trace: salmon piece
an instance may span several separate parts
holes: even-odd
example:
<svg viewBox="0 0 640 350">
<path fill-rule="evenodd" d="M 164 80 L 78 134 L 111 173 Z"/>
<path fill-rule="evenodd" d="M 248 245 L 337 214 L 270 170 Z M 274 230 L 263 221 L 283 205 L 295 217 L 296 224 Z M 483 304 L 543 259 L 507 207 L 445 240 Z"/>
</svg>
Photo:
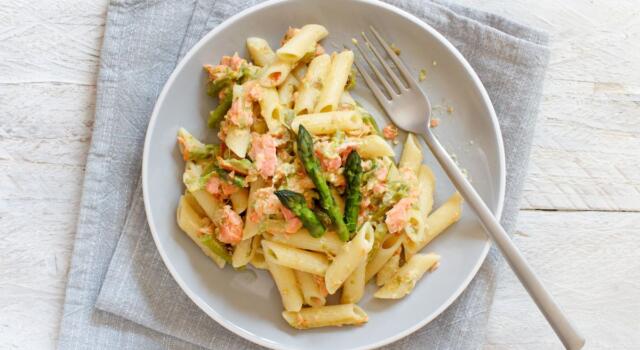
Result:
<svg viewBox="0 0 640 350">
<path fill-rule="evenodd" d="M 253 132 L 252 137 L 252 143 L 249 155 L 253 161 L 260 175 L 265 179 L 269 178 L 275 174 L 277 164 L 276 147 L 274 139 L 268 134 L 261 135 Z"/>
<path fill-rule="evenodd" d="M 379 181 L 385 181 L 387 177 L 388 173 L 388 168 L 385 166 L 383 166 L 375 170 L 374 174 L 375 178 Z"/>
<path fill-rule="evenodd" d="M 220 65 L 229 67 L 230 68 L 235 71 L 237 71 L 240 69 L 243 59 L 239 57 L 238 53 L 236 53 L 232 56 L 223 56 L 220 62 Z"/>
<path fill-rule="evenodd" d="M 273 192 L 273 188 L 263 188 L 255 192 L 255 200 L 252 215 L 248 218 L 253 222 L 260 222 L 264 216 L 268 215 L 275 214 L 280 210 L 281 204 L 279 200 Z"/>
<path fill-rule="evenodd" d="M 394 125 L 390 124 L 384 127 L 382 132 L 384 137 L 385 138 L 389 140 L 394 140 L 398 135 L 398 130 Z"/>
<path fill-rule="evenodd" d="M 390 233 L 394 234 L 402 230 L 407 225 L 408 219 L 409 210 L 413 204 L 414 200 L 411 198 L 403 198 L 394 205 L 386 214 L 385 223 Z"/>
<path fill-rule="evenodd" d="M 222 242 L 234 245 L 238 243 L 242 240 L 243 224 L 242 218 L 235 212 L 231 208 L 229 205 L 224 205 L 222 212 L 222 218 L 219 226 L 220 230 L 218 239 Z"/>
<path fill-rule="evenodd" d="M 292 212 L 287 208 L 283 206 L 282 205 L 280 209 L 281 211 L 283 216 L 286 222 L 285 227 L 285 232 L 290 234 L 295 233 L 302 228 L 303 225 L 300 219 Z"/>
<path fill-rule="evenodd" d="M 221 188 L 223 183 L 218 177 L 214 176 L 212 176 L 208 181 L 205 187 L 206 191 L 215 196 L 221 194 L 222 192 Z"/>
</svg>

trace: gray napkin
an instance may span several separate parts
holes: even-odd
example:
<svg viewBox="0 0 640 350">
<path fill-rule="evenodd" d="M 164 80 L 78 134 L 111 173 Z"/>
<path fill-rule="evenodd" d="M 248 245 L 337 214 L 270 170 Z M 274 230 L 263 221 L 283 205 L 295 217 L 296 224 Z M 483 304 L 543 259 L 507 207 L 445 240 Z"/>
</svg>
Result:
<svg viewBox="0 0 640 350">
<path fill-rule="evenodd" d="M 153 243 L 146 221 L 139 182 L 142 146 L 149 117 L 159 91 L 179 60 L 203 35 L 230 16 L 254 4 L 258 0 L 112 0 L 109 8 L 100 64 L 94 133 L 87 163 L 82 201 L 59 338 L 60 349 L 130 349 L 199 348 L 222 349 L 251 348 L 255 346 L 226 330 L 207 316 L 188 299 L 168 273 Z M 502 221 L 509 232 L 514 228 L 549 53 L 545 34 L 512 22 L 501 17 L 449 3 L 414 0 L 388 0 L 393 4 L 421 18 L 449 39 L 464 55 L 479 75 L 490 95 L 499 119 L 505 144 L 507 172 L 506 198 Z M 428 345 L 434 349 L 479 349 L 484 342 L 485 326 L 494 292 L 498 258 L 493 251 L 474 280 L 457 301 L 428 326 L 389 346 L 390 349 L 417 349 Z"/>
</svg>

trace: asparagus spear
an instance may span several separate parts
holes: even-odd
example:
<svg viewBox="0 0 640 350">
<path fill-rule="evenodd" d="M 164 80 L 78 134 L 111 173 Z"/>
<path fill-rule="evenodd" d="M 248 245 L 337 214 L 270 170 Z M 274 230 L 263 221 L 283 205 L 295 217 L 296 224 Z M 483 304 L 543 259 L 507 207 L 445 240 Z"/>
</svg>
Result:
<svg viewBox="0 0 640 350">
<path fill-rule="evenodd" d="M 210 112 L 210 115 L 208 120 L 208 124 L 209 128 L 213 128 L 217 127 L 231 106 L 232 102 L 233 94 L 231 88 L 226 88 L 226 92 L 223 99 L 221 100 L 216 108 Z"/>
<path fill-rule="evenodd" d="M 339 237 L 342 241 L 348 241 L 350 236 L 349 231 L 343 220 L 343 216 L 339 209 L 321 172 L 320 164 L 314 154 L 312 136 L 301 124 L 298 131 L 297 141 L 298 154 L 305 170 L 315 186 L 320 198 L 320 205 L 330 217 L 336 227 L 337 233 Z"/>
<path fill-rule="evenodd" d="M 201 243 L 211 250 L 214 254 L 218 256 L 228 263 L 231 263 L 231 257 L 229 253 L 223 244 L 216 239 L 210 235 L 204 235 L 200 237 Z"/>
<path fill-rule="evenodd" d="M 358 153 L 354 150 L 348 155 L 345 166 L 346 188 L 345 210 L 344 213 L 346 226 L 352 234 L 356 231 L 357 221 L 360 208 L 361 196 L 360 186 L 361 188 L 362 172 L 361 159 Z"/>
<path fill-rule="evenodd" d="M 325 228 L 314 212 L 307 206 L 306 201 L 303 195 L 289 190 L 280 190 L 275 192 L 275 194 L 283 205 L 293 212 L 301 221 L 312 237 L 321 237 L 325 232 Z"/>
</svg>

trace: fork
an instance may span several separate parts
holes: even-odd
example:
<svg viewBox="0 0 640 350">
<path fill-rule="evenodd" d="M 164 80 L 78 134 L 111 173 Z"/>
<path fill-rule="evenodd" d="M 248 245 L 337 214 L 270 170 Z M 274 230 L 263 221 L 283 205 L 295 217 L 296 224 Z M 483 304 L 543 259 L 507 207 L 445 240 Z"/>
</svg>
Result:
<svg viewBox="0 0 640 350">
<path fill-rule="evenodd" d="M 549 323 L 566 348 L 573 350 L 582 348 L 585 341 L 551 296 L 493 214 L 434 135 L 429 126 L 431 122 L 431 105 L 427 96 L 423 93 L 405 65 L 372 25 L 370 30 L 404 79 L 404 83 L 380 54 L 364 31 L 361 35 L 369 53 L 363 49 L 358 41 L 353 38 L 353 42 L 382 87 L 377 84 L 358 59 L 354 60 L 358 70 L 382 107 L 398 128 L 421 136 L 454 185 L 476 214 L 486 231 Z M 391 81 L 384 76 L 374 63 L 371 53 L 384 69 Z"/>
</svg>

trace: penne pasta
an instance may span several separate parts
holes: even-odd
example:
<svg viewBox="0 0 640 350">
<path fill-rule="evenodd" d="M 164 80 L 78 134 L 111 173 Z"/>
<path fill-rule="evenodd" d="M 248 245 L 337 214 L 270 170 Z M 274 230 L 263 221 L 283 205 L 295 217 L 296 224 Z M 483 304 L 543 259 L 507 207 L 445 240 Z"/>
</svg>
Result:
<svg viewBox="0 0 640 350">
<path fill-rule="evenodd" d="M 252 60 L 256 65 L 260 67 L 264 67 L 269 65 L 275 60 L 276 56 L 266 40 L 256 37 L 251 37 L 246 39 L 246 45 Z"/>
<path fill-rule="evenodd" d="M 418 201 L 418 206 L 419 206 L 423 216 L 426 218 L 431 211 L 433 206 L 433 202 L 435 189 L 435 177 L 433 173 L 429 167 L 423 164 L 421 164 L 419 168 L 418 175 L 419 190 Z"/>
<path fill-rule="evenodd" d="M 390 145 L 381 137 L 377 135 L 369 135 L 361 138 L 355 139 L 357 144 L 356 148 L 360 156 L 365 159 L 369 159 L 383 157 L 394 157 L 394 152 Z"/>
<path fill-rule="evenodd" d="M 191 192 L 187 191 L 186 191 L 184 195 L 185 200 L 198 215 L 199 217 L 203 217 L 207 216 L 206 212 L 204 210 L 197 201 L 195 197 Z"/>
<path fill-rule="evenodd" d="M 304 308 L 297 312 L 286 311 L 282 313 L 283 318 L 293 327 L 299 329 L 305 329 L 331 326 L 358 325 L 368 322 L 368 315 L 358 306 L 354 304 L 345 304 L 343 305 L 336 305 L 317 307 Z"/>
<path fill-rule="evenodd" d="M 423 155 L 420 144 L 418 142 L 414 134 L 408 133 L 406 139 L 399 163 L 399 168 L 407 168 L 412 170 L 416 175 L 423 159 Z"/>
<path fill-rule="evenodd" d="M 316 113 L 323 112 L 328 112 L 336 110 L 350 73 L 354 58 L 353 51 L 346 50 L 338 54 L 334 54 L 332 58 L 330 70 L 322 89 L 314 110 Z"/>
<path fill-rule="evenodd" d="M 302 78 L 300 89 L 294 103 L 294 112 L 298 115 L 307 114 L 313 112 L 323 84 L 329 71 L 331 60 L 329 55 L 324 54 L 316 57 L 310 62 L 306 73 L 303 79 Z"/>
<path fill-rule="evenodd" d="M 285 80 L 278 88 L 278 92 L 279 100 L 280 104 L 286 108 L 291 108 L 293 105 L 293 95 L 294 91 L 299 84 L 299 82 L 293 74 L 290 74 Z"/>
<path fill-rule="evenodd" d="M 309 52 L 314 51 L 317 43 L 328 35 L 328 32 L 326 28 L 320 25 L 314 24 L 309 24 L 304 26 L 289 40 L 279 49 L 276 52 L 279 59 L 286 62 L 294 63 L 298 61 Z"/>
<path fill-rule="evenodd" d="M 226 261 L 215 253 L 201 238 L 199 231 L 202 226 L 202 220 L 194 209 L 188 203 L 183 195 L 180 199 L 176 214 L 178 226 L 200 247 L 204 254 L 210 258 L 222 269 L 225 265 Z"/>
<path fill-rule="evenodd" d="M 230 198 L 232 205 L 233 210 L 237 213 L 240 214 L 244 212 L 247 209 L 248 203 L 249 190 L 246 188 L 240 188 L 235 192 L 230 195 Z"/>
<path fill-rule="evenodd" d="M 282 106 L 280 104 L 280 98 L 278 92 L 275 88 L 271 87 L 272 88 L 263 88 L 261 97 L 259 101 L 260 106 L 261 114 L 267 125 L 269 132 L 274 133 L 278 132 L 282 124 L 281 115 L 280 115 Z"/>
<path fill-rule="evenodd" d="M 250 263 L 255 267 L 259 269 L 267 269 L 267 266 L 262 249 L 261 244 L 262 236 L 255 236 L 252 240 L 252 257 Z"/>
<path fill-rule="evenodd" d="M 260 77 L 259 82 L 263 87 L 276 87 L 282 84 L 288 76 L 292 69 L 293 68 L 291 63 L 277 59 L 269 65 L 264 68 Z"/>
<path fill-rule="evenodd" d="M 262 246 L 265 258 L 268 263 L 272 263 L 288 267 L 297 270 L 306 272 L 317 275 L 323 276 L 327 270 L 329 262 L 326 256 L 322 254 L 291 247 L 283 244 L 265 240 L 262 240 Z"/>
<path fill-rule="evenodd" d="M 342 288 L 342 292 L 340 302 L 343 304 L 354 304 L 360 301 L 364 294 L 365 282 L 365 272 L 367 263 L 366 259 L 365 258 L 351 274 L 344 283 Z"/>
<path fill-rule="evenodd" d="M 462 196 L 456 191 L 442 206 L 435 210 L 432 214 L 428 216 L 425 222 L 425 232 L 424 236 L 420 241 L 414 242 L 408 240 L 404 242 L 405 250 L 405 257 L 409 258 L 423 248 L 436 237 L 459 219 L 461 215 L 463 200 Z"/>
<path fill-rule="evenodd" d="M 302 125 L 312 134 L 317 135 L 322 135 L 333 134 L 339 131 L 351 132 L 361 130 L 364 125 L 362 118 L 359 114 L 354 111 L 338 111 L 334 112 L 308 114 L 295 117 L 292 122 L 291 125 L 292 130 L 297 133 L 299 126 Z"/>
<path fill-rule="evenodd" d="M 418 242 L 424 238 L 425 234 L 425 226 L 423 212 L 419 209 L 411 208 L 408 213 L 407 224 L 404 229 L 404 232 L 409 239 L 414 242 Z"/>
<path fill-rule="evenodd" d="M 262 179 L 259 176 L 258 179 L 251 183 L 250 189 L 248 197 L 248 203 L 246 213 L 246 217 L 250 218 L 254 217 L 256 198 L 256 192 L 261 189 L 265 187 L 266 185 Z M 250 219 L 246 219 L 244 224 L 243 231 L 242 240 L 250 239 L 259 233 L 260 227 L 260 223 Z"/>
<path fill-rule="evenodd" d="M 380 247 L 370 259 L 366 266 L 365 277 L 365 282 L 367 282 L 382 269 L 387 262 L 397 253 L 402 244 L 404 240 L 404 235 L 387 235 L 382 243 Z"/>
<path fill-rule="evenodd" d="M 252 244 L 254 239 L 249 239 L 247 240 L 243 240 L 238 243 L 235 247 L 232 257 L 232 265 L 235 269 L 246 265 L 252 260 L 254 252 Z"/>
<path fill-rule="evenodd" d="M 220 200 L 212 195 L 208 192 L 204 190 L 198 190 L 191 193 L 199 205 L 206 214 L 209 219 L 213 222 L 219 221 L 223 204 Z"/>
<path fill-rule="evenodd" d="M 225 140 L 227 146 L 237 157 L 244 158 L 247 154 L 248 149 L 251 141 L 251 133 L 250 128 L 241 128 L 234 126 L 230 126 L 228 129 Z"/>
<path fill-rule="evenodd" d="M 390 259 L 383 265 L 376 275 L 376 286 L 382 286 L 390 279 L 395 275 L 400 268 L 401 248 L 398 248 L 394 253 Z"/>
<path fill-rule="evenodd" d="M 319 307 L 325 305 L 327 292 L 324 285 L 324 280 L 322 277 L 304 272 L 295 270 L 297 280 L 303 295 L 304 303 L 312 307 Z"/>
<path fill-rule="evenodd" d="M 340 240 L 335 232 L 328 232 L 319 238 L 315 238 L 309 235 L 308 231 L 306 229 L 302 229 L 293 234 L 282 234 L 271 231 L 272 236 L 269 236 L 269 240 L 287 245 L 296 248 L 326 253 L 335 256 L 340 250 L 345 243 Z M 269 232 L 269 228 L 266 228 L 267 232 Z M 283 221 L 281 225 L 285 225 Z"/>
<path fill-rule="evenodd" d="M 432 271 L 439 265 L 440 256 L 432 253 L 428 254 L 416 254 L 408 260 L 406 264 L 402 266 L 394 276 L 385 283 L 383 287 L 378 290 L 374 295 L 375 298 L 388 299 L 398 299 L 403 297 L 410 293 L 417 283 L 427 271 Z"/>
<path fill-rule="evenodd" d="M 337 290 L 361 263 L 366 260 L 367 256 L 373 245 L 374 237 L 374 232 L 370 222 L 365 222 L 357 233 L 354 238 L 343 246 L 326 270 L 325 279 L 326 286 L 329 294 L 334 294 Z"/>
<path fill-rule="evenodd" d="M 300 311 L 303 303 L 303 297 L 297 283 L 294 271 L 290 268 L 273 263 L 267 259 L 266 262 L 268 269 L 271 274 L 280 293 L 283 305 L 286 311 Z"/>
</svg>

